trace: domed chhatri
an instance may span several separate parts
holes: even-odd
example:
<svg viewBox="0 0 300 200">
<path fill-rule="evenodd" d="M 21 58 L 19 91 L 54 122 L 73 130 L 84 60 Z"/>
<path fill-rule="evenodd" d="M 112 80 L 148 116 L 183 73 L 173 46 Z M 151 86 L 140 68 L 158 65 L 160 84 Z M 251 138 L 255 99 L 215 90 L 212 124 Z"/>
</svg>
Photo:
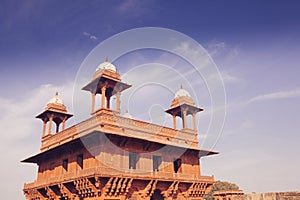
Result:
<svg viewBox="0 0 300 200">
<path fill-rule="evenodd" d="M 192 115 L 193 119 L 193 126 L 194 124 L 193 130 L 195 131 L 197 130 L 196 123 L 196 113 L 201 111 L 204 109 L 195 106 L 195 103 L 188 91 L 186 90 L 181 86 L 179 90 L 175 93 L 175 97 L 172 101 L 171 106 L 172 107 L 165 111 L 173 116 L 173 120 L 174 128 L 175 130 L 177 128 L 176 123 L 176 117 L 178 117 L 182 118 L 183 129 L 187 129 L 187 115 Z"/>
<path fill-rule="evenodd" d="M 103 69 L 109 70 L 113 72 L 117 72 L 117 68 L 111 63 L 108 61 L 108 58 L 106 58 L 106 61 L 102 63 L 97 67 L 96 72 L 100 71 L 101 70 L 105 70 Z"/>
<path fill-rule="evenodd" d="M 86 85 L 82 88 L 83 90 L 91 92 L 92 98 L 92 110 L 91 114 L 95 114 L 95 112 L 100 110 L 103 109 L 110 109 L 110 98 L 114 95 L 116 95 L 116 113 L 120 114 L 120 98 L 121 92 L 132 86 L 128 84 L 121 81 L 121 77 L 117 70 L 115 66 L 109 62 L 107 58 L 106 57 L 106 61 L 98 66 L 96 70 L 92 80 Z M 98 109 L 95 108 L 96 95 L 98 94 L 102 95 L 101 96 L 101 107 Z"/>
<path fill-rule="evenodd" d="M 56 92 L 55 96 L 49 100 L 46 106 L 44 111 L 35 117 L 42 120 L 44 124 L 43 129 L 43 133 L 42 138 L 44 138 L 52 134 L 52 123 L 53 121 L 56 125 L 56 133 L 59 132 L 60 124 L 62 124 L 62 126 L 61 130 L 65 129 L 65 121 L 74 115 L 67 113 L 67 109 L 62 99 L 58 96 L 58 92 Z M 49 123 L 48 128 L 48 132 L 46 132 L 46 128 L 48 121 Z"/>
</svg>

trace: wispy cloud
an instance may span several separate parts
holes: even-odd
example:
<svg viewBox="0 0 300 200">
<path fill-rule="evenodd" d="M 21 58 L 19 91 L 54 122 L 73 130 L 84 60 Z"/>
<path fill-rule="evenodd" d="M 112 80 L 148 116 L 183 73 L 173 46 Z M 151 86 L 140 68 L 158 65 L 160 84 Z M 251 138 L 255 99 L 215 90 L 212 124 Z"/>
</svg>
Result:
<svg viewBox="0 0 300 200">
<path fill-rule="evenodd" d="M 94 41 L 98 39 L 98 37 L 95 37 L 97 36 L 90 34 L 92 33 L 84 32 L 83 31 L 83 35 L 90 39 Z"/>
<path fill-rule="evenodd" d="M 224 83 L 239 83 L 243 80 L 236 76 L 235 76 L 232 74 L 224 70 L 219 72 L 220 74 L 219 76 L 219 74 L 217 73 L 213 73 L 207 78 L 212 81 L 217 81 L 219 78 L 220 80 L 220 76 L 221 75 L 222 79 L 223 79 Z"/>
<path fill-rule="evenodd" d="M 227 71 L 222 71 L 221 74 L 224 82 L 237 82 L 242 80 L 240 78 L 228 73 Z"/>
<path fill-rule="evenodd" d="M 212 41 L 211 41 L 206 45 L 206 49 L 210 56 L 215 57 L 220 56 L 227 59 L 232 59 L 239 55 L 239 47 L 237 46 L 232 46 L 224 42 L 221 42 L 214 40 Z"/>
<path fill-rule="evenodd" d="M 143 16 L 147 15 L 147 17 L 151 16 L 157 11 L 157 7 L 156 9 L 151 9 L 154 3 L 154 1 L 148 1 L 130 0 L 123 0 L 118 6 L 116 10 L 117 14 L 120 15 L 120 14 L 123 15 L 137 17 Z"/>
<path fill-rule="evenodd" d="M 300 88 L 297 88 L 297 89 L 286 91 L 282 91 L 276 92 L 260 95 L 257 96 L 250 99 L 247 103 L 251 103 L 256 101 L 260 101 L 276 99 L 280 99 L 296 97 L 300 97 Z"/>
<path fill-rule="evenodd" d="M 126 0 L 124 1 L 120 4 L 118 8 L 119 8 L 120 11 L 127 12 L 133 10 L 131 9 L 136 9 L 137 3 L 139 7 L 140 3 L 139 5 L 140 2 L 135 0 Z"/>
<path fill-rule="evenodd" d="M 219 42 L 213 41 L 209 43 L 207 47 L 207 50 L 211 56 L 218 54 L 223 51 L 227 48 L 228 48 L 228 45 L 224 42 Z"/>
</svg>

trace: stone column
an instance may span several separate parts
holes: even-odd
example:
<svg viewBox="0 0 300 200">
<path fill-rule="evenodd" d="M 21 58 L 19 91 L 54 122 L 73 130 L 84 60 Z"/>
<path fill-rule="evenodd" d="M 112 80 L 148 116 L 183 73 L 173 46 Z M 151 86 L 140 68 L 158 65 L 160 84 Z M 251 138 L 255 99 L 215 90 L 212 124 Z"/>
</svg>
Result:
<svg viewBox="0 0 300 200">
<path fill-rule="evenodd" d="M 93 114 L 95 110 L 95 102 L 96 94 L 94 93 L 92 93 L 92 109 L 91 110 Z"/>
<path fill-rule="evenodd" d="M 121 93 L 119 90 L 116 94 L 116 109 L 117 113 L 121 114 L 120 113 L 120 99 Z"/>
<path fill-rule="evenodd" d="M 186 120 L 187 111 L 185 108 L 183 111 L 183 128 L 187 128 L 187 118 Z"/>
<path fill-rule="evenodd" d="M 175 130 L 176 128 L 176 115 L 173 115 L 173 124 Z"/>
<path fill-rule="evenodd" d="M 110 97 L 112 96 L 107 96 L 107 103 L 106 101 L 107 105 L 106 103 L 106 108 L 110 109 Z"/>
<path fill-rule="evenodd" d="M 53 115 L 50 115 L 49 120 L 49 125 L 48 134 L 51 134 L 52 130 L 52 127 Z"/>
<path fill-rule="evenodd" d="M 102 96 L 101 108 L 105 108 L 105 99 L 106 87 L 103 87 L 101 88 Z"/>
<path fill-rule="evenodd" d="M 61 124 L 57 123 L 56 124 L 56 133 L 60 132 L 59 131 L 59 125 Z"/>
<path fill-rule="evenodd" d="M 67 117 L 64 117 L 62 123 L 62 132 L 65 128 L 65 124 Z"/>
<path fill-rule="evenodd" d="M 195 132 L 197 130 L 196 123 L 196 113 L 194 113 L 192 114 L 193 120 L 193 124 Z"/>
<path fill-rule="evenodd" d="M 47 122 L 45 118 L 43 121 L 43 132 L 42 136 L 43 138 L 46 134 L 46 128 Z"/>
</svg>

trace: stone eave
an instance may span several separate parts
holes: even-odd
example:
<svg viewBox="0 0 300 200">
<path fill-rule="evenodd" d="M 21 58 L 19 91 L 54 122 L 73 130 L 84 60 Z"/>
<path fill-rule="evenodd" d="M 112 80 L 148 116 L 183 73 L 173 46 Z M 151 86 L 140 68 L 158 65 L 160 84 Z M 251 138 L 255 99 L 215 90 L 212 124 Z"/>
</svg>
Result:
<svg viewBox="0 0 300 200">
<path fill-rule="evenodd" d="M 113 84 L 113 85 L 117 85 L 117 86 L 122 88 L 121 92 L 122 91 L 131 87 L 131 85 L 123 82 L 120 81 L 122 80 L 114 79 L 110 79 L 110 77 L 103 76 L 99 76 L 94 79 L 82 88 L 82 90 L 88 91 L 92 91 L 97 92 L 96 90 L 98 86 L 99 82 L 103 82 L 107 81 Z M 113 96 L 115 93 L 115 91 L 113 91 L 112 94 Z"/>
<path fill-rule="evenodd" d="M 73 116 L 74 115 L 66 112 L 62 112 L 57 110 L 46 110 L 36 116 L 35 118 L 42 118 L 46 115 L 48 114 L 46 113 L 51 113 L 49 114 L 54 113 L 60 115 L 67 116 L 67 118 L 69 118 Z"/>
<path fill-rule="evenodd" d="M 28 163 L 36 163 L 38 164 L 40 159 L 42 159 L 42 157 L 46 156 L 58 150 L 64 146 L 73 143 L 77 143 L 81 142 L 79 137 L 78 139 L 73 140 L 50 149 L 39 153 L 29 157 L 21 161 L 21 162 Z M 191 150 L 199 152 L 199 158 L 201 157 L 218 154 L 220 153 L 215 151 L 199 148 L 192 148 L 185 146 L 181 146 L 175 145 L 177 146 L 172 145 L 168 145 L 168 146 L 178 148 L 185 149 L 187 152 L 187 150 Z M 163 145 L 167 145 L 165 143 L 161 143 L 147 140 L 146 141 L 155 143 Z M 120 136 L 120 135 L 108 133 L 103 133 L 106 134 L 115 135 Z M 90 134 L 94 133 L 95 132 L 91 132 L 91 133 L 84 135 L 87 136 Z M 122 137 L 132 138 L 133 137 L 123 136 Z M 134 138 L 137 139 L 139 138 Z M 139 140 L 141 140 L 140 138 Z"/>
<path fill-rule="evenodd" d="M 175 114 L 176 116 L 180 116 L 181 112 L 180 110 L 178 111 L 179 108 L 182 108 L 187 107 L 194 111 L 199 112 L 203 111 L 203 109 L 186 103 L 182 103 L 182 104 L 172 107 L 164 111 L 172 115 Z M 187 114 L 192 114 L 192 111 L 191 113 L 189 109 Z"/>
</svg>

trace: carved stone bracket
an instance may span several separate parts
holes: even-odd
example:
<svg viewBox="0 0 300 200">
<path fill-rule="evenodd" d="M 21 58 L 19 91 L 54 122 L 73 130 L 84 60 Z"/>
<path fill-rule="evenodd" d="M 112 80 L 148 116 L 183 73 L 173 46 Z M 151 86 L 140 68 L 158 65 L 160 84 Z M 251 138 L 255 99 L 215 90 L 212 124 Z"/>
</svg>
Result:
<svg viewBox="0 0 300 200">
<path fill-rule="evenodd" d="M 155 188 L 156 190 L 156 185 L 158 181 L 159 180 L 155 180 L 154 179 L 150 180 L 150 181 L 145 188 L 141 193 L 140 196 L 143 198 L 141 199 L 146 199 L 146 197 L 151 197 L 154 192 Z"/>
<path fill-rule="evenodd" d="M 128 192 L 130 187 L 131 187 L 132 178 L 116 177 L 111 177 L 106 184 L 102 190 L 103 191 L 105 196 L 126 196 Z"/>
<path fill-rule="evenodd" d="M 46 199 L 53 200 L 57 199 L 57 195 L 56 194 L 51 188 L 52 187 L 47 186 L 46 188 L 45 186 L 46 195 L 48 198 Z"/>
<path fill-rule="evenodd" d="M 203 197 L 205 193 L 205 192 L 207 189 L 208 184 L 204 182 L 194 182 L 190 187 L 186 193 L 186 196 L 191 197 Z"/>
<path fill-rule="evenodd" d="M 172 182 L 172 183 L 166 191 L 162 192 L 163 196 L 166 198 L 172 197 L 176 198 L 178 189 L 178 186 L 180 182 L 179 181 L 176 181 Z"/>
<path fill-rule="evenodd" d="M 61 194 L 61 198 L 63 198 L 67 200 L 72 200 L 76 197 L 75 196 L 65 185 L 61 183 L 62 184 L 58 184 L 58 188 L 59 188 Z"/>
<path fill-rule="evenodd" d="M 77 193 L 79 197 L 95 197 L 100 195 L 99 192 L 100 194 L 99 188 L 98 188 L 87 178 L 81 178 L 83 179 L 74 180 L 75 189 L 77 190 Z M 98 183 L 97 183 L 98 185 L 100 184 Z"/>
<path fill-rule="evenodd" d="M 43 198 L 39 192 L 38 193 L 37 189 L 31 189 L 24 191 L 25 197 L 27 200 L 39 200 L 43 199 Z"/>
</svg>

